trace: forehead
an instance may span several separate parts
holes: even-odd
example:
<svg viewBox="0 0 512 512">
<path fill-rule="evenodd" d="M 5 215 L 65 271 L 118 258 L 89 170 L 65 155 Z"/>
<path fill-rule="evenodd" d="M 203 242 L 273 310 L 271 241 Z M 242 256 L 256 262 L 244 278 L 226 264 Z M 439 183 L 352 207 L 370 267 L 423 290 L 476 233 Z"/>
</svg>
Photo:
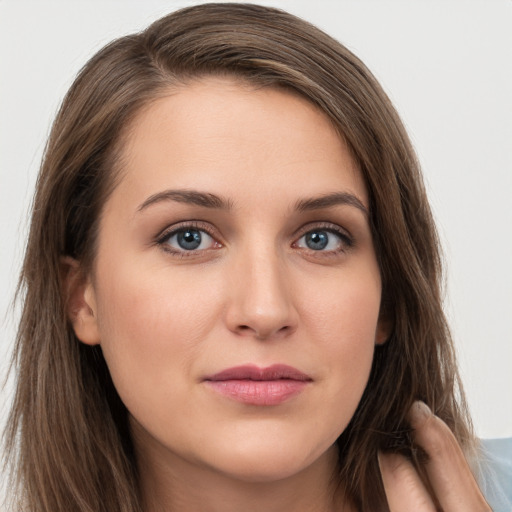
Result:
<svg viewBox="0 0 512 512">
<path fill-rule="evenodd" d="M 141 199 L 167 188 L 198 189 L 233 198 L 235 204 L 254 197 L 281 198 L 329 193 L 336 189 L 348 191 L 355 194 L 367 205 L 366 189 L 359 169 L 346 144 L 336 131 L 328 117 L 310 102 L 298 94 L 275 88 L 260 88 L 228 78 L 208 77 L 169 90 L 168 94 L 155 100 L 144 108 L 132 121 L 121 149 L 122 165 L 120 187 L 125 198 Z"/>
</svg>

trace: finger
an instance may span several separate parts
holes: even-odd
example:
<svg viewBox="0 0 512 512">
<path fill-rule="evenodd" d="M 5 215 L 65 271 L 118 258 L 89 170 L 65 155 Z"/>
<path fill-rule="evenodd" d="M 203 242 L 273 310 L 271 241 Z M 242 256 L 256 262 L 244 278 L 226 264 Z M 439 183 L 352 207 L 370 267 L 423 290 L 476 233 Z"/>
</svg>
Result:
<svg viewBox="0 0 512 512">
<path fill-rule="evenodd" d="M 425 466 L 430 483 L 438 501 L 445 511 L 454 512 L 487 512 L 491 510 L 480 491 L 459 445 L 454 435 L 446 424 L 431 412 L 424 402 L 415 402 L 409 413 L 409 420 L 414 431 L 413 436 L 414 441 L 423 448 L 430 458 Z"/>
<path fill-rule="evenodd" d="M 411 462 L 404 457 L 398 454 L 387 454 L 379 453 L 378 457 L 380 469 L 389 508 L 391 512 L 435 512 L 436 509 L 432 499 L 426 489 Z"/>
</svg>

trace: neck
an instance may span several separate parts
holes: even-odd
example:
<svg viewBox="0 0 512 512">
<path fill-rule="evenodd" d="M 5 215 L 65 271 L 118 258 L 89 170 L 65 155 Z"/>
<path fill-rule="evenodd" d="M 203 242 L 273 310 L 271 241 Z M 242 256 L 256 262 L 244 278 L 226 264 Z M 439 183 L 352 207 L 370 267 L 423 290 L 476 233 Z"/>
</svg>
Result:
<svg viewBox="0 0 512 512">
<path fill-rule="evenodd" d="M 334 446 L 313 463 L 298 473 L 276 481 L 250 481 L 238 479 L 234 476 L 222 473 L 213 468 L 191 462 L 174 454 L 152 453 L 146 445 L 144 450 L 137 450 L 141 489 L 145 512 L 241 512 L 260 512 L 264 510 L 268 512 L 350 512 L 352 509 L 344 497 L 336 478 L 337 458 L 337 450 Z"/>
</svg>

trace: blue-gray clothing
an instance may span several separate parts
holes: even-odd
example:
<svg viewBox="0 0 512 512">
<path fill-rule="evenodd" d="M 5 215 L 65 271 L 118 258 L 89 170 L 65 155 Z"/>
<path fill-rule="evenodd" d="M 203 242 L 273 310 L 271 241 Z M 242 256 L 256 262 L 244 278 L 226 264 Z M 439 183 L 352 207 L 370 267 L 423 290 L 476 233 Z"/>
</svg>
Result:
<svg viewBox="0 0 512 512">
<path fill-rule="evenodd" d="M 481 489 L 489 504 L 494 512 L 512 512 L 512 438 L 506 438 L 502 439 L 481 440 L 481 453 L 479 458 L 479 462 L 475 465 L 474 470 Z"/>
</svg>

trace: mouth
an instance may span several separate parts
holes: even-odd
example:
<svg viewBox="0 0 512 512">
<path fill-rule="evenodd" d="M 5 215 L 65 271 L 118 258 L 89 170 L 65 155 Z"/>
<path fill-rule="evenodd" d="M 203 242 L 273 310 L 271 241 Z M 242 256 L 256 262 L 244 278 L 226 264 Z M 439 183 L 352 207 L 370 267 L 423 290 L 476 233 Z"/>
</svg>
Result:
<svg viewBox="0 0 512 512">
<path fill-rule="evenodd" d="M 227 369 L 213 375 L 209 376 L 204 379 L 205 384 L 218 393 L 230 399 L 250 405 L 258 405 L 263 406 L 278 405 L 301 393 L 313 379 L 297 369 L 287 365 L 276 364 L 265 368 L 260 368 L 253 365 L 240 366 Z"/>
</svg>

